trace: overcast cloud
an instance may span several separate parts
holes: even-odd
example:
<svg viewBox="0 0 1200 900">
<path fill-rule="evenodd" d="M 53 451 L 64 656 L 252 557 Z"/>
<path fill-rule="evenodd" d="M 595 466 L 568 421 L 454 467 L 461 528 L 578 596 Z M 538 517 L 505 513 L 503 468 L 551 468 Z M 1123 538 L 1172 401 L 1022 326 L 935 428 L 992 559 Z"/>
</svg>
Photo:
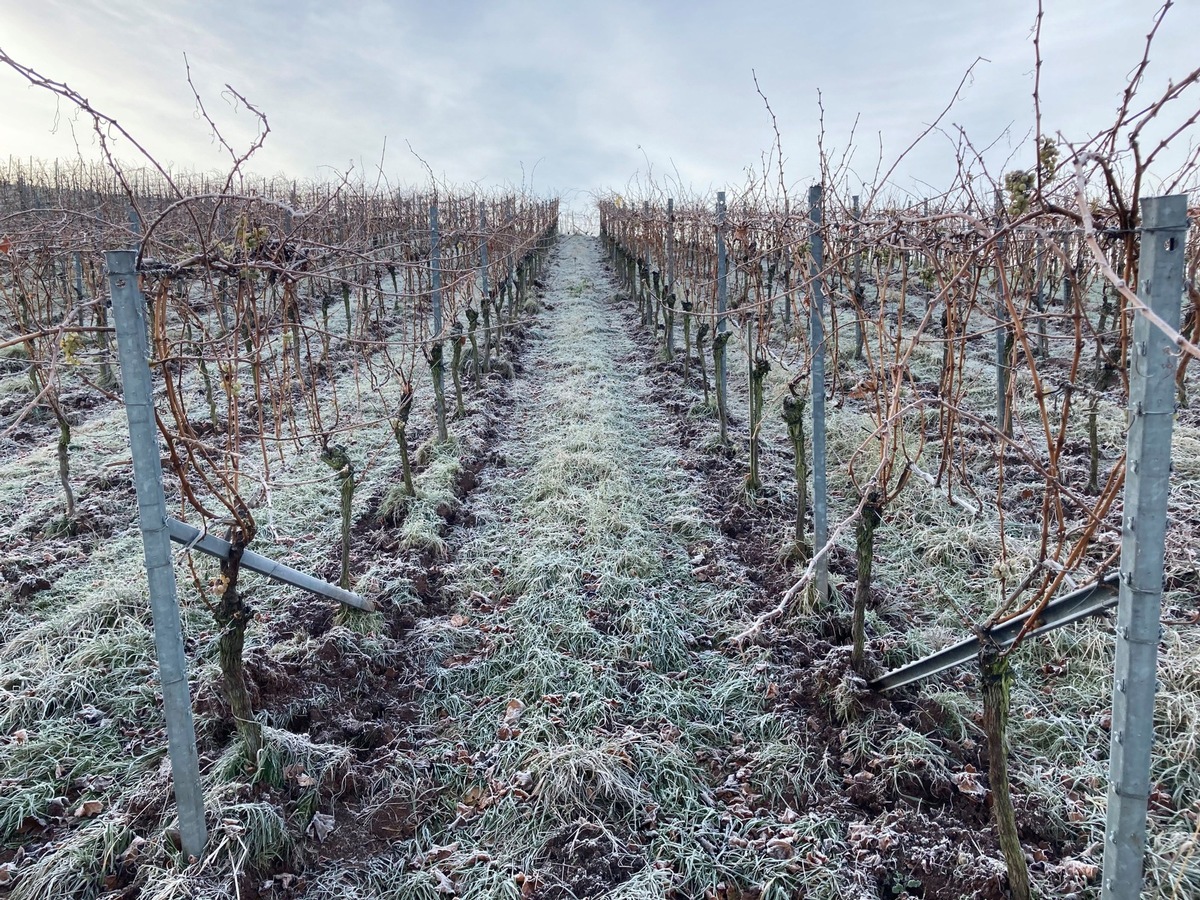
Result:
<svg viewBox="0 0 1200 900">
<path fill-rule="evenodd" d="M 185 51 L 206 104 L 232 137 L 245 141 L 253 122 L 221 98 L 227 81 L 268 114 L 273 132 L 251 168 L 300 178 L 327 177 L 352 165 L 374 177 L 386 139 L 385 170 L 394 183 L 420 184 L 426 177 L 406 142 L 450 183 L 521 184 L 567 196 L 625 186 L 651 168 L 658 178 L 677 176 L 696 190 L 740 184 L 773 142 L 770 120 L 754 89 L 753 68 L 779 119 L 790 182 L 805 184 L 817 175 L 818 89 L 823 93 L 827 147 L 843 148 L 858 116 L 855 168 L 865 180 L 874 172 L 880 133 L 889 162 L 943 109 L 970 63 L 985 56 L 947 122 L 964 126 L 980 147 L 1000 139 L 990 159 L 996 167 L 1029 135 L 1032 125 L 1034 0 L 846 0 L 755 3 L 501 0 L 358 2 L 287 0 L 103 0 L 0 0 L 0 47 L 24 63 L 75 88 L 141 139 L 161 162 L 217 169 L 225 160 L 196 116 L 184 69 Z M 1134 65 L 1160 0 L 1044 0 L 1043 127 L 1079 139 L 1110 124 L 1129 69 Z M 64 120 L 54 135 L 56 100 L 0 69 L 2 151 L 17 156 L 73 156 L 75 146 Z M 1200 2 L 1185 0 L 1172 9 L 1154 55 L 1148 86 L 1157 89 L 1199 65 Z M 893 180 L 900 187 L 922 194 L 922 182 L 948 186 L 954 160 L 949 140 L 934 136 L 906 161 Z M 75 126 L 86 156 L 95 154 L 88 126 Z"/>
</svg>

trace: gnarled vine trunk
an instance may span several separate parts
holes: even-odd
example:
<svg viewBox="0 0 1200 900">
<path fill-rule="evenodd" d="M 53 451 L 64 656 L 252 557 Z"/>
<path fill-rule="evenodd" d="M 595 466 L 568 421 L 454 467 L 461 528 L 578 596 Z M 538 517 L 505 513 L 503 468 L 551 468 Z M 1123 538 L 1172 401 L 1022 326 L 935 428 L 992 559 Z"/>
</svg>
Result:
<svg viewBox="0 0 1200 900">
<path fill-rule="evenodd" d="M 746 491 L 755 492 L 761 489 L 761 481 L 759 477 L 759 432 L 761 427 L 762 413 L 765 403 L 765 379 L 770 370 L 770 364 L 764 357 L 755 360 L 751 368 L 750 377 L 751 394 L 750 399 L 750 450 L 749 471 L 746 481 Z"/>
<path fill-rule="evenodd" d="M 1011 896 L 1016 900 L 1030 900 L 1031 894 L 1027 861 L 1020 843 L 1011 796 L 1008 772 L 1008 751 L 1007 732 L 1012 674 L 1008 659 L 994 644 L 986 643 L 980 655 L 980 670 L 983 699 L 983 723 L 988 746 L 988 779 L 992 795 L 993 809 L 1001 850 L 1007 867 Z"/>
<path fill-rule="evenodd" d="M 226 698 L 235 721 L 235 725 L 244 743 L 248 763 L 256 769 L 262 744 L 262 728 L 255 718 L 244 672 L 243 655 L 246 631 L 254 613 L 241 594 L 238 582 L 243 552 L 253 536 L 253 526 L 235 525 L 230 528 L 227 538 L 231 545 L 230 554 L 220 562 L 221 584 L 221 596 L 214 615 L 221 632 L 218 644 L 219 660 Z M 247 512 L 243 521 L 250 521 Z"/>
<path fill-rule="evenodd" d="M 351 517 L 353 496 L 356 485 L 353 465 L 344 447 L 336 446 L 326 447 L 321 456 L 322 461 L 336 472 L 340 482 L 341 504 L 341 570 L 339 585 L 344 590 L 350 589 L 349 567 L 351 535 Z"/>
<path fill-rule="evenodd" d="M 803 561 L 811 558 L 812 551 L 805 538 L 808 495 L 807 487 L 808 463 L 806 454 L 804 420 L 806 404 L 803 398 L 788 394 L 784 397 L 782 415 L 786 424 L 795 455 L 795 472 L 797 496 L 797 503 L 794 540 L 797 553 Z"/>
<path fill-rule="evenodd" d="M 861 674 L 865 658 L 865 613 L 872 580 L 874 539 L 876 530 L 882 519 L 884 497 L 878 487 L 871 487 L 865 498 L 862 513 L 856 524 L 856 581 L 852 617 L 852 652 L 851 661 L 855 670 Z"/>
</svg>

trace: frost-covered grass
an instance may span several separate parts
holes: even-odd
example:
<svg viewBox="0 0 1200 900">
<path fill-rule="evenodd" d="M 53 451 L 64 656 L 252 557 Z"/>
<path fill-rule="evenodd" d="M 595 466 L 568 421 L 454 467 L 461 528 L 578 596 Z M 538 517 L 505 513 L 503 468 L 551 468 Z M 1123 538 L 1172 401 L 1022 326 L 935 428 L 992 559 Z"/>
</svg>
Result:
<svg viewBox="0 0 1200 900">
<path fill-rule="evenodd" d="M 130 461 L 124 409 L 106 403 L 80 416 L 72 431 L 72 475 L 82 512 L 104 528 L 46 545 L 44 524 L 63 512 L 53 443 L 8 455 L 0 464 L 0 540 L 36 574 L 45 569 L 51 586 L 23 599 L 0 597 L 0 848 L 37 847 L 36 858 L 18 856 L 11 871 L 14 898 L 97 897 L 114 871 L 135 872 L 144 897 L 237 896 L 236 873 L 295 863 L 309 817 L 336 798 L 352 763 L 352 750 L 273 727 L 271 710 L 262 710 L 266 749 L 257 760 L 247 761 L 240 743 L 219 726 L 217 632 L 178 547 L 176 572 L 189 652 L 210 833 L 209 852 L 198 865 L 185 866 L 169 836 L 174 820 L 141 545 L 129 482 Z M 340 506 L 336 477 L 319 459 L 319 446 L 313 440 L 270 445 L 268 478 L 257 444 L 248 444 L 241 460 L 244 492 L 260 527 L 253 549 L 300 569 L 318 574 L 323 563 L 331 573 L 337 552 Z M 395 642 L 379 636 L 384 620 L 376 615 L 355 618 L 315 640 L 299 639 L 268 647 L 267 629 L 252 623 L 247 638 L 246 657 L 258 654 L 269 664 L 321 666 L 318 652 L 336 642 L 336 653 L 370 662 L 395 654 Z M 342 433 L 360 479 L 353 510 L 356 520 L 399 478 L 399 450 L 387 422 Z M 384 420 L 399 388 L 369 391 L 361 370 L 344 365 L 322 389 L 323 416 L 344 425 Z M 424 542 L 439 541 L 444 521 L 429 518 L 454 492 L 459 453 L 478 450 L 456 442 L 436 450 L 420 473 L 410 522 L 421 522 Z M 411 584 L 386 560 L 371 559 L 353 571 L 359 591 L 397 607 L 413 603 Z M 242 584 L 263 623 L 271 623 L 293 603 L 328 604 L 247 573 Z M 420 368 L 410 434 L 420 438 L 431 431 L 430 388 Z M 295 785 L 297 770 L 309 786 L 289 807 L 254 786 Z M 383 802 L 402 788 L 394 779 L 361 790 L 367 802 Z M 215 562 L 198 556 L 194 566 L 202 586 L 216 574 Z M 168 505 L 174 505 L 179 489 L 167 477 Z M 189 383 L 187 395 L 203 408 L 198 389 Z"/>
<path fill-rule="evenodd" d="M 900 801 L 918 779 L 944 781 L 958 774 L 959 747 L 979 744 L 978 699 L 947 679 L 919 692 L 940 723 L 936 728 L 862 707 L 857 686 L 844 679 L 824 697 L 841 731 L 837 756 L 807 724 L 773 713 L 768 697 L 790 660 L 754 649 L 739 657 L 713 649 L 739 629 L 750 594 L 733 571 L 712 582 L 694 579 L 689 558 L 720 541 L 674 451 L 673 425 L 648 401 L 636 348 L 606 306 L 610 288 L 584 245 L 572 243 L 550 287 L 550 305 L 514 392 L 499 467 L 488 469 L 469 507 L 478 527 L 447 535 L 442 514 L 455 509 L 466 441 L 421 452 L 413 499 L 398 493 L 399 451 L 386 424 L 341 435 L 362 478 L 353 506 L 356 519 L 371 508 L 399 522 L 397 538 L 410 554 L 447 561 L 445 590 L 454 615 L 421 621 L 404 645 L 385 635 L 381 616 L 352 619 L 314 638 L 299 634 L 267 647 L 268 628 L 251 626 L 247 653 L 270 664 L 317 672 L 330 657 L 362 663 L 414 661 L 425 671 L 414 745 L 383 748 L 363 767 L 349 746 L 290 733 L 291 705 L 263 710 L 267 749 L 253 767 L 207 712 L 199 718 L 213 851 L 201 865 L 183 866 L 167 835 L 174 816 L 164 777 L 164 737 L 157 707 L 152 638 L 133 516 L 96 550 L 71 559 L 51 588 L 0 609 L 0 843 L 22 844 L 29 817 L 59 817 L 54 842 L 35 861 L 22 861 L 14 897 L 97 897 L 115 864 L 136 862 L 144 898 L 236 897 L 235 872 L 307 865 L 305 827 L 318 808 L 338 814 L 347 772 L 357 779 L 356 815 L 366 819 L 393 803 L 412 812 L 411 830 L 378 858 L 341 850 L 307 872 L 306 898 L 519 897 L 577 870 L 572 853 L 588 842 L 633 861 L 604 897 L 702 896 L 757 888 L 763 897 L 876 897 L 856 873 L 860 843 L 887 835 L 894 813 L 831 812 L 824 801 L 844 795 L 847 768 L 870 771 L 884 797 Z M 1112 629 L 1099 621 L 1059 632 L 1020 651 L 1013 697 L 1013 782 L 1018 801 L 1034 800 L 1050 834 L 1084 848 L 1073 866 L 1098 864 L 1107 770 Z M 993 513 L 973 517 L 914 479 L 878 533 L 876 573 L 885 600 L 868 618 L 874 649 L 892 666 L 963 637 L 963 617 L 989 609 L 997 594 L 1000 527 Z M 1200 808 L 1200 652 L 1194 626 L 1171 625 L 1164 636 L 1148 897 L 1200 895 L 1196 824 Z M 340 514 L 337 484 L 311 439 L 272 461 L 271 491 L 247 490 L 261 528 L 254 548 L 298 568 L 334 571 Z M 0 464 L 0 528 L 30 534 L 61 510 L 52 445 Z M 123 411 L 105 406 L 77 426 L 73 462 L 79 473 L 127 473 Z M 864 410 L 851 401 L 829 412 L 833 518 L 853 507 L 854 491 L 841 466 L 873 427 Z M 215 691 L 216 633 L 182 566 L 178 573 L 198 695 L 210 701 Z M 787 439 L 777 408 L 788 373 L 776 367 L 768 382 L 763 471 L 785 507 L 794 499 Z M 385 554 L 356 555 L 355 588 L 398 605 L 415 603 L 413 586 Z M 377 420 L 391 411 L 351 368 L 335 373 L 344 422 Z M 1197 509 L 1196 430 L 1177 431 L 1175 510 Z M 1179 581 L 1166 605 L 1193 610 L 1186 543 L 1175 537 L 1168 558 Z M 268 624 L 296 594 L 248 575 L 253 601 Z M 745 425 L 745 355 L 731 342 L 731 411 Z M 1102 444 L 1110 460 L 1123 443 L 1123 413 L 1106 404 L 1100 416 Z M 968 372 L 971 403 L 990 408 L 990 367 L 973 361 Z M 420 368 L 413 443 L 430 433 L 430 388 Z M 1033 553 L 1029 536 L 1010 520 L 1006 546 L 1019 567 Z M 988 448 L 972 448 L 971 472 L 985 487 L 995 468 Z M 302 705 L 338 706 L 343 696 L 317 686 Z M 1018 386 L 1018 413 L 1028 429 L 1034 422 L 1025 386 Z M 914 366 L 927 378 L 939 360 L 922 349 Z M 244 458 L 249 485 L 262 470 L 253 451 Z M 269 792 L 282 781 L 295 793 L 289 806 Z M 93 816 L 72 815 L 89 799 L 102 805 Z M 989 858 L 971 851 L 962 866 L 987 866 Z M 1047 893 L 1060 884 L 1035 868 Z M 809 605 L 795 617 L 829 615 Z M 297 792 L 296 771 L 314 783 Z"/>
<path fill-rule="evenodd" d="M 991 444 L 972 440 L 964 449 L 972 491 L 956 482 L 955 493 L 983 511 L 973 516 L 915 478 L 889 510 L 876 538 L 875 582 L 885 597 L 879 610 L 867 616 L 870 642 L 890 669 L 968 636 L 967 621 L 980 621 L 996 606 L 1003 573 L 1010 589 L 1028 570 L 1038 550 L 1038 536 L 1025 515 L 1009 513 L 1005 525 L 1006 571 L 1001 569 L 1001 525 L 995 510 L 997 457 Z M 1100 863 L 1107 789 L 1114 632 L 1109 621 L 1098 618 L 1029 642 L 1014 656 L 1016 677 L 1012 697 L 1012 778 L 1021 822 L 1023 797 L 1034 801 L 1059 839 L 1075 839 L 1084 852 L 1055 873 L 1033 871 L 1045 892 L 1060 891 L 1063 871 L 1078 872 Z M 1200 895 L 1200 753 L 1195 734 L 1200 705 L 1200 633 L 1193 623 L 1164 625 L 1152 776 L 1157 798 L 1152 804 L 1146 897 L 1169 898 Z M 1192 545 L 1200 492 L 1200 431 L 1180 418 L 1175 429 L 1167 571 L 1178 586 L 1164 593 L 1164 609 L 1180 609 L 1184 617 L 1196 612 L 1195 573 L 1200 562 Z M 834 523 L 852 509 L 855 491 L 844 475 L 847 459 L 874 426 L 862 405 L 852 399 L 829 405 L 830 508 Z M 789 444 L 777 408 L 790 372 L 776 366 L 769 376 L 764 428 L 767 481 L 783 493 L 785 507 L 794 502 Z M 980 742 L 978 694 L 947 687 L 947 679 L 921 687 L 917 693 L 938 704 L 945 723 L 933 738 Z M 988 358 L 991 342 L 968 354 L 964 372 L 964 404 L 987 420 L 994 416 L 996 373 Z M 1100 398 L 1097 423 L 1102 479 L 1125 447 L 1126 413 L 1111 394 Z M 1025 370 L 1015 371 L 1016 434 L 1035 448 L 1043 441 L 1031 380 Z M 730 346 L 730 406 L 744 415 L 748 399 L 745 349 L 738 333 Z M 910 363 L 914 378 L 936 382 L 941 366 L 941 344 L 929 342 L 918 347 Z M 1041 478 L 1022 466 L 1009 466 L 1006 493 L 1010 501 L 1027 489 L 1040 498 Z M 1087 447 L 1087 398 L 1076 393 L 1067 441 Z M 864 365 L 853 361 L 844 339 L 841 380 L 849 388 L 864 374 Z M 1070 459 L 1072 486 L 1082 494 L 1085 455 Z M 1046 400 L 1056 434 L 1062 407 L 1061 394 Z M 921 465 L 928 471 L 937 471 L 938 447 L 928 444 Z M 940 751 L 930 747 L 921 765 L 936 767 Z M 1094 877 L 1082 896 L 1099 895 Z M 797 611 L 793 626 L 804 631 L 804 614 Z M 854 538 L 848 532 L 840 544 L 851 552 Z M 1078 528 L 1080 515 L 1072 512 L 1071 529 Z"/>
<path fill-rule="evenodd" d="M 380 505 L 379 515 L 385 520 L 401 521 L 399 531 L 401 547 L 431 552 L 437 558 L 446 554 L 447 546 L 442 534 L 445 528 L 445 517 L 459 507 L 460 501 L 456 491 L 458 479 L 463 469 L 461 451 L 457 442 L 453 439 L 443 444 L 429 443 L 420 448 L 417 457 L 426 465 L 413 479 L 415 495 L 408 494 L 401 480 L 387 488 Z"/>
<path fill-rule="evenodd" d="M 556 859 L 570 854 L 554 837 L 584 824 L 611 838 L 610 852 L 634 853 L 639 863 L 605 897 L 701 896 L 721 882 L 775 896 L 838 896 L 840 827 L 836 821 L 786 820 L 733 799 L 751 779 L 774 791 L 756 765 L 729 761 L 730 747 L 739 746 L 778 773 L 808 752 L 766 710 L 767 670 L 753 659 L 737 660 L 709 648 L 736 627 L 745 595 L 736 587 L 697 582 L 690 573 L 690 544 L 718 538 L 698 517 L 697 500 L 660 433 L 668 427 L 641 395 L 630 342 L 617 332 L 590 264 L 565 262 L 551 288 L 555 309 L 544 316 L 546 339 L 531 346 L 532 374 L 514 387 L 525 401 L 510 439 L 500 447 L 509 467 L 488 472 L 471 508 L 479 525 L 457 554 L 450 590 L 459 600 L 454 617 L 418 627 L 432 677 L 423 701 L 439 798 L 415 839 L 395 847 L 397 866 L 389 874 L 373 864 L 318 874 L 311 897 L 368 896 L 384 884 L 406 896 L 452 888 L 462 897 L 516 896 L 521 883 L 552 884 Z M 781 859 L 764 851 L 772 838 L 825 850 L 826 862 Z"/>
</svg>

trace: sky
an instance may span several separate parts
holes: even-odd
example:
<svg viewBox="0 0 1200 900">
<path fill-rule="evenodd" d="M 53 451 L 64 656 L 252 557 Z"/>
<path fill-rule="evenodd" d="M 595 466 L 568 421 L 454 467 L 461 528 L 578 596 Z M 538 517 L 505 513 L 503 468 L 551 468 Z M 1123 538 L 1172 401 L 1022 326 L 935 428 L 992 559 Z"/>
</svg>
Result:
<svg viewBox="0 0 1200 900">
<path fill-rule="evenodd" d="M 774 130 L 753 78 L 771 103 L 781 134 L 787 184 L 805 187 L 819 176 L 820 96 L 824 111 L 824 147 L 837 156 L 853 144 L 850 179 L 872 182 L 882 147 L 885 169 L 944 109 L 971 63 L 981 58 L 942 127 L 904 159 L 891 181 L 897 189 L 919 195 L 950 184 L 955 164 L 951 133 L 960 125 L 997 170 L 1032 165 L 1035 0 L 769 0 L 735 3 L 700 0 L 439 0 L 321 0 L 0 0 L 0 48 L 14 59 L 77 90 L 132 133 L 162 163 L 207 170 L 228 167 L 228 159 L 196 112 L 184 58 L 207 108 L 232 144 L 243 147 L 253 135 L 254 119 L 224 89 L 229 84 L 267 114 L 272 132 L 248 167 L 259 174 L 325 179 L 352 171 L 373 180 L 383 172 L 393 186 L 428 184 L 425 162 L 438 179 L 459 186 L 524 186 L 586 209 L 598 191 L 634 195 L 650 181 L 699 193 L 742 185 L 772 149 Z M 1043 128 L 1078 141 L 1108 126 L 1161 0 L 1044 0 L 1042 92 Z M 73 121 L 69 109 L 7 67 L 0 67 L 0 152 L 19 157 L 97 157 L 89 122 Z M 1177 0 L 1155 45 L 1146 89 L 1155 91 L 1199 66 L 1200 0 Z"/>
</svg>

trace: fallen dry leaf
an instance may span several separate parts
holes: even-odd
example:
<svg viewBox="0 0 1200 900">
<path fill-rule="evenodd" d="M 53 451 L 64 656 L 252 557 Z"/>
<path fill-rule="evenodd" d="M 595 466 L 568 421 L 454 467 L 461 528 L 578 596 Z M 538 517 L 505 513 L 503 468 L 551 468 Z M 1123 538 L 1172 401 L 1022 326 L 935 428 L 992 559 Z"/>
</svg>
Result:
<svg viewBox="0 0 1200 900">
<path fill-rule="evenodd" d="M 789 859 L 793 857 L 795 852 L 791 841 L 779 838 L 773 838 L 767 842 L 766 847 L 767 853 L 777 859 Z"/>
<path fill-rule="evenodd" d="M 952 775 L 951 779 L 961 792 L 969 796 L 981 798 L 987 795 L 987 789 L 978 780 L 978 773 L 972 766 L 966 765 L 963 771 Z"/>
<path fill-rule="evenodd" d="M 438 862 L 448 858 L 458 851 L 460 846 L 459 842 L 453 842 L 450 844 L 431 847 L 424 857 L 426 862 Z"/>
<path fill-rule="evenodd" d="M 457 890 L 452 880 L 440 871 L 435 869 L 434 874 L 438 882 L 437 891 L 439 894 L 452 895 L 457 895 Z"/>
<path fill-rule="evenodd" d="M 502 720 L 503 725 L 513 726 L 518 723 L 525 708 L 525 704 L 519 699 L 514 698 L 507 703 Z"/>
<path fill-rule="evenodd" d="M 88 800 L 79 805 L 76 809 L 73 814 L 77 818 L 91 818 L 103 811 L 103 803 L 97 800 Z"/>
<path fill-rule="evenodd" d="M 335 821 L 332 815 L 317 812 L 313 817 L 308 826 L 307 831 L 308 835 L 316 838 L 319 842 L 323 842 L 333 830 L 335 825 Z"/>
</svg>

